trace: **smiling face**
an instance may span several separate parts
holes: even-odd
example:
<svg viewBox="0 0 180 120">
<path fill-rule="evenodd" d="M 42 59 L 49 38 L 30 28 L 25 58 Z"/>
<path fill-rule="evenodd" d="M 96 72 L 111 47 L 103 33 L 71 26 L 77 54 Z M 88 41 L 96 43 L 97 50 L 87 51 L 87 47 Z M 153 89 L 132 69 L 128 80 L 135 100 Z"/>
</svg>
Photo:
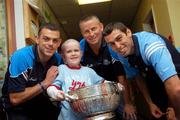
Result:
<svg viewBox="0 0 180 120">
<path fill-rule="evenodd" d="M 37 38 L 36 40 L 38 47 L 38 53 L 41 60 L 45 61 L 50 59 L 53 55 L 57 49 L 60 45 L 61 41 L 60 36 L 60 32 L 58 31 L 52 30 L 45 28 L 44 27 L 41 31 L 41 32 Z"/>
<path fill-rule="evenodd" d="M 123 32 L 117 29 L 114 29 L 111 33 L 106 36 L 105 37 L 106 42 L 112 47 L 112 49 L 116 51 L 120 54 L 125 57 L 132 54 L 134 51 L 134 44 L 132 38 L 132 34 L 130 30 L 128 28 L 125 34 L 124 32 Z"/>
<path fill-rule="evenodd" d="M 91 19 L 84 21 L 80 22 L 80 27 L 81 33 L 86 40 L 90 46 L 95 45 L 99 45 L 101 44 L 102 36 L 103 26 L 101 22 L 95 17 L 92 17 Z"/>
<path fill-rule="evenodd" d="M 62 56 L 64 60 L 64 62 L 70 66 L 71 67 L 76 67 L 80 66 L 80 62 L 82 55 L 82 51 L 81 53 L 79 42 L 75 40 L 70 39 L 70 40 L 65 41 L 65 43 L 62 43 L 65 45 L 62 45 Z"/>
</svg>

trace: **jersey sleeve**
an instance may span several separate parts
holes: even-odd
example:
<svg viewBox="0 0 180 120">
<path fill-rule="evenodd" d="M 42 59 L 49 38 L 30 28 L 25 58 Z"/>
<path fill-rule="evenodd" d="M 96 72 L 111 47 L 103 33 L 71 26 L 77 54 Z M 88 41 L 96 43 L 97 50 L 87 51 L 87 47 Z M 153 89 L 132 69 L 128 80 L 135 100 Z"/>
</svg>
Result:
<svg viewBox="0 0 180 120">
<path fill-rule="evenodd" d="M 58 89 L 62 89 L 62 86 L 64 82 L 63 81 L 63 77 L 64 79 L 63 74 L 63 67 L 62 69 L 61 64 L 58 68 L 59 73 L 58 76 L 57 76 L 52 84 L 54 86 Z"/>
<path fill-rule="evenodd" d="M 24 72 L 27 71 L 28 68 L 32 68 L 32 64 L 31 66 L 32 63 L 29 57 L 28 59 L 26 55 L 24 55 L 24 53 L 17 52 L 15 53 L 11 56 L 10 61 L 9 67 L 10 77 L 15 78 L 17 77 Z"/>
<path fill-rule="evenodd" d="M 96 73 L 92 68 L 89 68 L 89 72 L 91 77 L 91 80 L 93 84 L 101 83 L 104 79 L 105 78 L 103 78 Z"/>
<path fill-rule="evenodd" d="M 31 65 L 30 67 L 30 61 L 29 59 L 29 63 L 27 59 L 28 59 L 25 55 L 19 52 L 15 52 L 11 57 L 9 63 L 8 72 L 9 70 L 9 75 L 7 76 L 8 82 L 8 91 L 11 92 L 16 92 L 23 91 L 26 87 L 26 85 L 28 77 L 28 73 L 31 71 L 32 67 Z"/>
<path fill-rule="evenodd" d="M 145 50 L 145 55 L 147 60 L 150 65 L 152 65 L 152 66 L 158 75 L 161 79 L 163 81 L 164 81 L 170 77 L 178 73 L 176 72 L 175 67 L 173 63 L 171 55 L 164 42 L 162 41 L 158 41 L 153 43 L 152 43 L 149 45 L 148 46 Z"/>
</svg>

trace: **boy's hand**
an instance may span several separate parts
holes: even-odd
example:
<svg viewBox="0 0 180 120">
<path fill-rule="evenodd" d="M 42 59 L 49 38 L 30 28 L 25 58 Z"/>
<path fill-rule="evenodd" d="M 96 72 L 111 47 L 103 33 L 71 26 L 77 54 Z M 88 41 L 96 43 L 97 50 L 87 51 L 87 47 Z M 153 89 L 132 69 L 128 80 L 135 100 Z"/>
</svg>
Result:
<svg viewBox="0 0 180 120">
<path fill-rule="evenodd" d="M 65 100 L 65 95 L 63 91 L 60 90 L 58 91 L 56 96 L 58 101 L 62 101 Z"/>
</svg>

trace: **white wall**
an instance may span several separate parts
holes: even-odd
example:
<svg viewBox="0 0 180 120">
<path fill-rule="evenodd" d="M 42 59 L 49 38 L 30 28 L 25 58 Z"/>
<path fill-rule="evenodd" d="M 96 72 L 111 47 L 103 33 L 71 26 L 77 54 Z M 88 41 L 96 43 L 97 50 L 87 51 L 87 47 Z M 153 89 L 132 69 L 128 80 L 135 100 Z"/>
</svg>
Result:
<svg viewBox="0 0 180 120">
<path fill-rule="evenodd" d="M 22 0 L 14 0 L 15 17 L 15 23 L 16 37 L 16 45 L 17 49 L 21 48 L 25 46 L 26 46 L 24 32 L 24 27 L 23 12 L 23 5 Z"/>
</svg>

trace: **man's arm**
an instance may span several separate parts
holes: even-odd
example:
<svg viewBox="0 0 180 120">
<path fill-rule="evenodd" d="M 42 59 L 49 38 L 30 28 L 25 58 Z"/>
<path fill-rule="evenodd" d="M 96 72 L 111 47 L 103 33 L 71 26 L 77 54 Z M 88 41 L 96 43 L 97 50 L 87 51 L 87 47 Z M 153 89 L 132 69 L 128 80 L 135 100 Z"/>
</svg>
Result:
<svg viewBox="0 0 180 120">
<path fill-rule="evenodd" d="M 164 81 L 164 86 L 165 84 L 166 91 L 171 102 L 171 103 L 173 106 L 174 107 L 177 119 L 180 120 L 180 80 L 177 75 L 175 75 L 168 78 L 168 79 Z"/>
<path fill-rule="evenodd" d="M 125 103 L 124 108 L 124 117 L 128 119 L 131 119 L 129 118 L 136 120 L 136 114 L 135 116 L 136 110 L 133 104 L 132 103 L 131 99 L 130 98 L 130 89 L 128 83 L 128 82 L 125 78 L 125 76 L 121 75 L 122 76 L 118 76 L 118 82 L 122 84 L 123 85 L 125 89 L 123 93 L 123 98 Z"/>
<path fill-rule="evenodd" d="M 43 90 L 42 90 L 40 85 L 38 84 L 34 85 L 36 86 L 25 88 L 25 90 L 21 92 L 10 93 L 9 95 L 10 99 L 10 101 L 13 105 L 17 105 L 29 100 L 41 93 Z"/>
<path fill-rule="evenodd" d="M 139 88 L 140 91 L 148 105 L 151 113 L 155 118 L 160 118 L 163 114 L 159 108 L 153 103 L 149 94 L 149 92 L 145 83 L 146 82 L 144 82 L 142 77 L 138 75 L 139 76 L 137 76 L 134 78 L 138 88 Z"/>
<path fill-rule="evenodd" d="M 45 89 L 53 82 L 56 77 L 58 73 L 57 66 L 52 66 L 48 71 L 46 75 L 46 76 L 45 80 L 41 82 L 41 86 L 39 83 L 34 86 L 25 88 L 25 90 L 21 92 L 10 93 L 9 95 L 10 99 L 10 101 L 13 105 L 17 105 L 22 103 L 33 98 L 34 97 L 40 94 L 43 90 L 44 89 Z"/>
<path fill-rule="evenodd" d="M 128 83 L 126 79 L 125 80 L 125 76 L 121 75 L 122 76 L 118 76 L 118 82 L 120 83 L 124 86 L 125 90 L 123 94 L 124 96 L 125 103 L 130 103 L 131 102 L 130 97 L 130 91 Z"/>
<path fill-rule="evenodd" d="M 152 44 L 148 46 L 145 51 L 146 51 L 146 55 L 144 56 L 148 56 L 146 58 L 148 61 L 150 65 L 152 65 L 156 72 L 160 78 L 164 83 L 166 91 L 171 102 L 171 103 L 175 109 L 176 114 L 178 117 L 179 120 L 180 118 L 180 81 L 177 75 L 176 67 L 178 67 L 177 65 L 175 68 L 175 63 L 174 65 L 172 57 L 176 57 L 177 56 L 172 56 L 167 47 L 165 43 L 161 41 L 157 41 L 159 42 L 155 45 L 154 46 L 152 45 Z M 153 47 L 156 46 L 156 49 L 152 49 L 155 48 Z"/>
</svg>

